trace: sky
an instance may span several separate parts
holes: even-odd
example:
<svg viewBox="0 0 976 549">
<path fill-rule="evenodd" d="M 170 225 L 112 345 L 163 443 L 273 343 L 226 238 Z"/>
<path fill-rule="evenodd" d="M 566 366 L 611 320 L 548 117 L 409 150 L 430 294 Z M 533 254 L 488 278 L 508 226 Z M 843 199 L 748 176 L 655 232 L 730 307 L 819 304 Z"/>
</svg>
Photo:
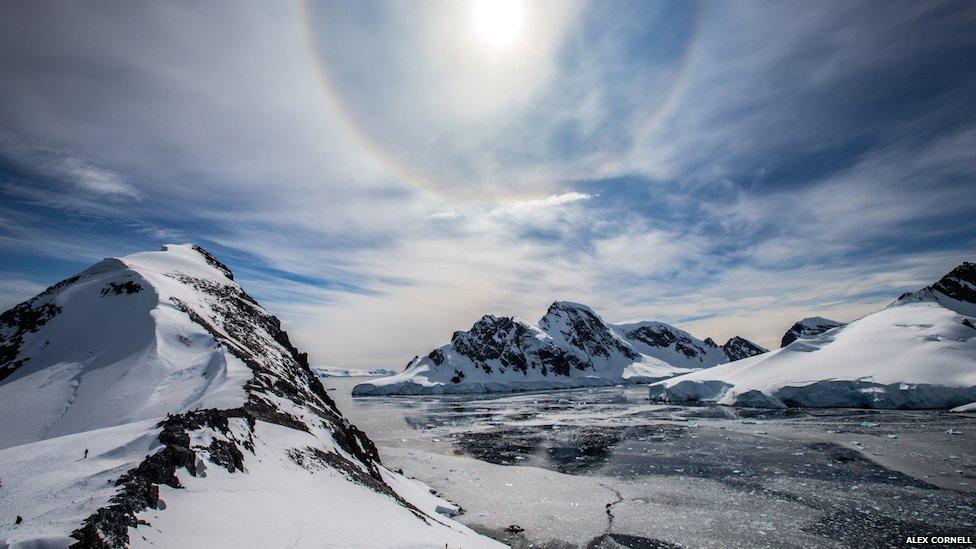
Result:
<svg viewBox="0 0 976 549">
<path fill-rule="evenodd" d="M 276 316 L 315 365 L 398 367 L 444 343 L 484 314 L 515 315 L 534 323 L 555 299 L 588 303 L 608 321 L 660 320 L 720 342 L 736 334 L 773 348 L 793 321 L 816 314 L 845 322 L 881 308 L 903 291 L 929 284 L 963 260 L 976 260 L 976 5 L 968 1 L 897 2 L 683 1 L 356 1 L 358 2 L 5 1 L 0 9 L 0 305 L 4 310 L 100 259 L 187 241 L 203 245 L 229 265 L 245 288 Z"/>
</svg>

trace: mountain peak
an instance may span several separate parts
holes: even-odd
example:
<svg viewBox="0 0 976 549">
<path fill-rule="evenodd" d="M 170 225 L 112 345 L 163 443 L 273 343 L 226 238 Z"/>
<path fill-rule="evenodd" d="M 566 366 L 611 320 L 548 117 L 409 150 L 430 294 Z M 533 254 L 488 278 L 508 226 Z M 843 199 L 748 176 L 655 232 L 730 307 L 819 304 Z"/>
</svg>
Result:
<svg viewBox="0 0 976 549">
<path fill-rule="evenodd" d="M 723 352 L 729 357 L 729 361 L 734 361 L 768 352 L 768 350 L 746 339 L 739 336 L 733 336 L 722 346 Z"/>
<path fill-rule="evenodd" d="M 844 323 L 817 316 L 818 317 L 808 317 L 794 323 L 788 331 L 784 335 L 781 341 L 781 347 L 785 347 L 798 339 L 813 337 L 828 330 L 845 325 Z"/>
<path fill-rule="evenodd" d="M 191 249 L 202 255 L 208 264 L 224 273 L 225 276 L 231 280 L 234 280 L 234 276 L 231 270 L 226 265 L 221 262 L 212 254 L 199 245 L 191 245 Z"/>
<path fill-rule="evenodd" d="M 547 314 L 554 311 L 573 311 L 586 312 L 595 315 L 597 315 L 590 306 L 581 303 L 561 300 L 556 300 L 548 307 Z"/>
<path fill-rule="evenodd" d="M 539 323 L 539 327 L 558 342 L 584 351 L 591 361 L 598 356 L 608 360 L 619 355 L 630 361 L 640 361 L 640 354 L 621 338 L 615 334 L 605 322 L 589 306 L 567 301 L 556 301 L 549 308 Z"/>
<path fill-rule="evenodd" d="M 912 292 L 906 292 L 893 302 L 889 307 L 915 302 L 936 302 L 947 308 L 964 315 L 971 316 L 976 316 L 976 263 L 966 261 L 960 264 L 933 284 Z"/>
</svg>

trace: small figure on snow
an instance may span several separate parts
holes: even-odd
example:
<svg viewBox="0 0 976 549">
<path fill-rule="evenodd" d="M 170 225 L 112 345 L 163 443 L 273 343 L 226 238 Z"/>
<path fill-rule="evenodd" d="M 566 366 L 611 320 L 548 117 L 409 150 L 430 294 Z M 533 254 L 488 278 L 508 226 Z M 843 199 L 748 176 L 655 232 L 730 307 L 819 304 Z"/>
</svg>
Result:
<svg viewBox="0 0 976 549">
<path fill-rule="evenodd" d="M 84 451 L 84 455 L 83 459 L 86 459 L 89 453 L 89 449 L 86 448 Z"/>
<path fill-rule="evenodd" d="M 20 515 L 17 515 L 15 520 L 15 524 L 19 525 L 20 524 L 24 521 Z"/>
</svg>

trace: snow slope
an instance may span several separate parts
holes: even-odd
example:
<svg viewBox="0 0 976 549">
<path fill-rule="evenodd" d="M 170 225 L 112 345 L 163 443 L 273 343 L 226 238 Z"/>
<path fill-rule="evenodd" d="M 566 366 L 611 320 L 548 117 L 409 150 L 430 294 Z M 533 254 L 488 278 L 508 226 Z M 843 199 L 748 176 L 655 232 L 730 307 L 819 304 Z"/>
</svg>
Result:
<svg viewBox="0 0 976 549">
<path fill-rule="evenodd" d="M 244 399 L 244 386 L 252 372 L 241 360 L 221 347 L 208 331 L 179 309 L 182 302 L 206 317 L 219 316 L 215 303 L 167 273 L 210 281 L 224 279 L 233 284 L 223 273 L 193 255 L 201 256 L 191 249 L 171 247 L 173 251 L 135 254 L 121 259 L 107 259 L 43 293 L 11 311 L 45 309 L 58 311 L 41 328 L 22 335 L 17 359 L 2 366 L 6 378 L 0 381 L 0 417 L 18 419 L 0 432 L 0 448 L 150 418 L 185 409 L 240 406 Z M 14 330 L 13 323 L 1 322 L 5 334 Z"/>
<path fill-rule="evenodd" d="M 558 301 L 552 304 L 536 327 L 516 317 L 483 316 L 468 332 L 455 332 L 450 343 L 410 362 L 404 372 L 393 376 L 368 381 L 354 387 L 353 395 L 406 394 L 481 393 L 525 391 L 646 382 L 664 378 L 729 361 L 725 351 L 710 340 L 702 341 L 681 330 L 659 322 L 645 322 L 615 325 L 606 323 L 588 306 L 570 302 Z"/>
<path fill-rule="evenodd" d="M 952 408 L 976 401 L 976 332 L 972 317 L 964 313 L 974 310 L 966 295 L 949 296 L 938 289 L 948 279 L 955 280 L 955 288 L 972 288 L 976 271 L 967 262 L 931 287 L 901 297 L 888 308 L 866 316 L 845 326 L 831 329 L 809 338 L 799 339 L 780 349 L 764 354 L 656 383 L 649 388 L 652 399 L 671 401 L 711 401 L 723 404 L 769 407 L 799 406 L 897 408 Z"/>
<path fill-rule="evenodd" d="M 343 417 L 277 321 L 238 286 L 229 269 L 200 247 L 170 244 L 160 251 L 104 260 L 0 315 L 0 467 L 3 495 L 0 499 L 0 547 L 128 546 L 149 543 L 167 546 L 222 546 L 263 547 L 287 544 L 312 547 L 348 546 L 358 534 L 370 546 L 498 546 L 433 511 L 452 507 L 383 467 L 370 440 Z M 280 503 L 276 508 L 255 504 L 262 500 Z"/>
</svg>

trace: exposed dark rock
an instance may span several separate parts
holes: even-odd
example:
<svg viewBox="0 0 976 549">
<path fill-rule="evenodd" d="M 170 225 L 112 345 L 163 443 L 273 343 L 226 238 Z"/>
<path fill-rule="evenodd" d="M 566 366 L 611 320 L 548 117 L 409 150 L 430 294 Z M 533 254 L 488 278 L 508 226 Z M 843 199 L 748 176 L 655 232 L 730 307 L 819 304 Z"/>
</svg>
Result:
<svg viewBox="0 0 976 549">
<path fill-rule="evenodd" d="M 572 355 L 554 346 L 553 347 L 540 349 L 538 355 L 542 363 L 542 370 L 545 375 L 547 370 L 552 372 L 557 375 L 570 376 L 570 369 L 574 367 L 581 370 L 586 369 L 586 364 L 581 362 L 575 355 Z"/>
<path fill-rule="evenodd" d="M 137 513 L 150 508 L 159 509 L 159 485 L 166 485 L 177 489 L 182 487 L 176 475 L 177 469 L 182 468 L 196 477 L 196 449 L 191 446 L 190 432 L 202 428 L 209 428 L 228 437 L 219 444 L 221 454 L 210 461 L 226 467 L 230 471 L 243 470 L 243 455 L 234 443 L 239 443 L 230 432 L 228 418 L 245 416 L 241 409 L 223 410 L 209 409 L 176 415 L 171 415 L 158 425 L 163 430 L 158 436 L 159 442 L 165 446 L 162 450 L 145 458 L 137 467 L 124 473 L 116 482 L 120 491 L 110 499 L 108 506 L 100 508 L 83 522 L 82 526 L 70 535 L 78 541 L 71 548 L 118 548 L 127 547 L 129 542 L 128 528 L 148 524 L 136 517 Z M 225 460 L 229 455 L 234 469 L 227 466 Z M 249 425 L 253 427 L 253 419 L 249 419 Z"/>
<path fill-rule="evenodd" d="M 509 317 L 497 317 L 490 315 L 485 315 L 466 332 L 457 331 L 453 334 L 451 343 L 459 354 L 467 357 L 476 362 L 481 362 L 489 360 L 502 359 L 506 350 L 513 346 L 520 349 L 522 340 L 529 335 L 529 329 L 524 324 L 520 323 Z"/>
<path fill-rule="evenodd" d="M 218 260 L 209 252 L 203 248 L 197 245 L 192 246 L 192 248 L 203 256 L 209 265 L 223 272 L 226 277 L 231 280 L 234 280 L 234 276 L 231 270 L 224 264 Z"/>
<path fill-rule="evenodd" d="M 131 281 L 126 281 L 123 283 L 111 282 L 104 288 L 100 292 L 102 296 L 106 296 L 110 294 L 118 295 L 127 294 L 134 294 L 140 292 L 143 288 L 141 284 Z"/>
<path fill-rule="evenodd" d="M 569 325 L 559 330 L 564 338 L 573 346 L 583 350 L 588 357 L 609 357 L 619 354 L 631 360 L 638 360 L 641 356 L 628 345 L 615 336 L 601 319 L 587 307 L 571 303 L 557 301 L 552 304 L 539 324 L 542 329 L 548 332 L 564 324 Z"/>
<path fill-rule="evenodd" d="M 649 346 L 661 348 L 667 348 L 673 345 L 676 351 L 681 353 L 686 357 L 703 361 L 708 351 L 700 346 L 693 340 L 682 334 L 675 332 L 663 325 L 654 325 L 652 326 L 641 326 L 626 333 L 627 338 L 644 343 Z M 714 348 L 718 347 L 711 338 L 702 342 Z"/>
<path fill-rule="evenodd" d="M 745 339 L 738 336 L 734 336 L 727 341 L 722 347 L 729 361 L 734 361 L 764 353 L 768 350 Z"/>
<path fill-rule="evenodd" d="M 781 342 L 781 347 L 785 347 L 797 339 L 813 337 L 831 329 L 846 325 L 843 323 L 820 317 L 812 317 L 801 320 L 795 323 L 784 335 Z"/>
<path fill-rule="evenodd" d="M 61 308 L 50 299 L 60 288 L 64 287 L 64 282 L 49 288 L 39 295 L 0 314 L 0 382 L 12 374 L 30 358 L 18 358 L 25 334 L 36 331 L 61 312 Z"/>
<path fill-rule="evenodd" d="M 435 349 L 428 354 L 428 358 L 430 358 L 435 364 L 439 366 L 444 362 L 445 358 L 443 352 L 438 349 Z"/>
<path fill-rule="evenodd" d="M 214 439 L 208 448 L 210 461 L 225 468 L 232 473 L 238 470 L 244 471 L 244 456 L 240 449 L 234 444 L 224 440 Z"/>
<path fill-rule="evenodd" d="M 953 299 L 971 303 L 976 303 L 976 263 L 967 262 L 963 262 L 930 287 Z"/>
<path fill-rule="evenodd" d="M 673 343 L 677 341 L 677 336 L 669 330 L 665 329 L 654 329 L 648 326 L 642 326 L 627 333 L 628 337 L 635 340 L 640 341 L 654 347 L 668 347 Z"/>
</svg>

